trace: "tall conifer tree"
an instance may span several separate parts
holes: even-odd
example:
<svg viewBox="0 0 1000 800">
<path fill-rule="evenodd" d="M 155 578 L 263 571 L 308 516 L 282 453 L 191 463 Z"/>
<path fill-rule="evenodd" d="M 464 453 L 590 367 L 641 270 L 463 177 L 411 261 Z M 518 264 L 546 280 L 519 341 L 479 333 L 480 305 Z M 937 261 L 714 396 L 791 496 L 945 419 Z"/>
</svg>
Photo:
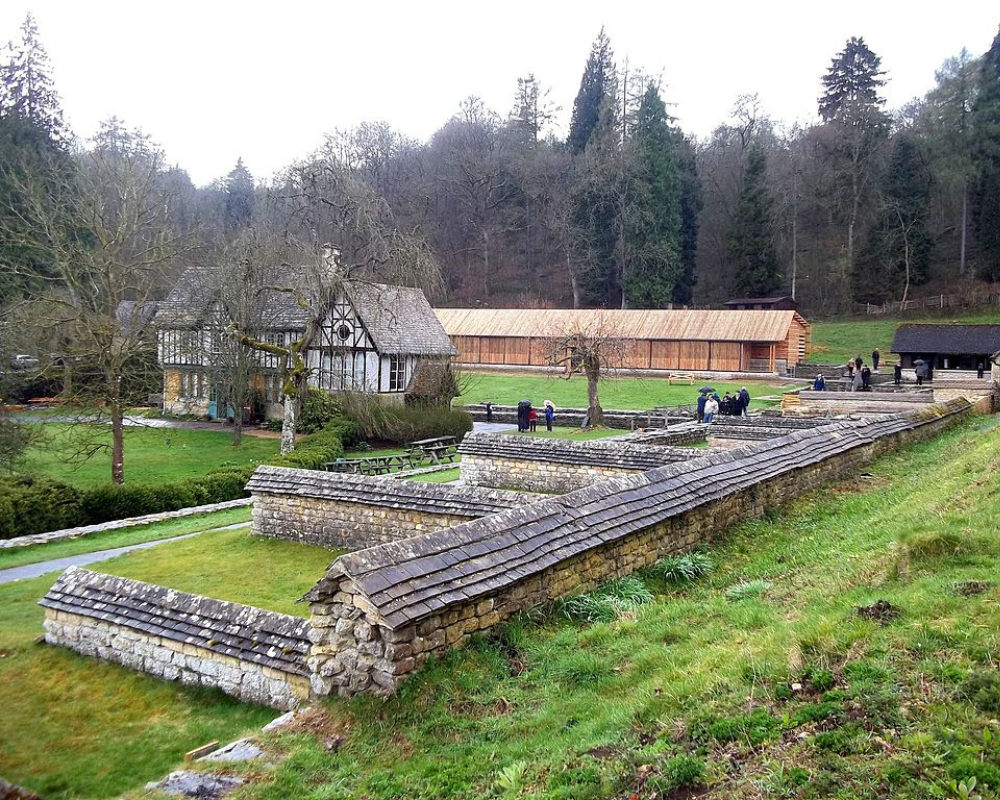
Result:
<svg viewBox="0 0 1000 800">
<path fill-rule="evenodd" d="M 977 172 L 977 178 L 973 194 L 973 213 L 982 262 L 978 271 L 980 277 L 992 281 L 1000 280 L 1000 31 L 982 60 L 979 93 L 974 104 L 973 117 L 975 147 L 974 162 Z"/>
<path fill-rule="evenodd" d="M 675 285 L 681 274 L 681 187 L 675 151 L 676 139 L 670 127 L 665 106 L 655 85 L 650 83 L 642 97 L 632 129 L 628 194 L 622 229 L 622 250 L 624 303 L 631 307 L 662 307 L 671 302 Z"/>
<path fill-rule="evenodd" d="M 772 200 L 766 182 L 766 155 L 763 145 L 756 140 L 749 149 L 736 214 L 735 224 L 729 239 L 729 255 L 734 267 L 734 292 L 743 297 L 760 297 L 769 295 L 780 287 L 780 274 L 774 239 Z"/>
<path fill-rule="evenodd" d="M 567 144 L 572 154 L 579 154 L 584 151 L 595 135 L 609 95 L 614 95 L 615 74 L 614 57 L 609 38 L 602 28 L 592 47 L 574 104 Z"/>
</svg>

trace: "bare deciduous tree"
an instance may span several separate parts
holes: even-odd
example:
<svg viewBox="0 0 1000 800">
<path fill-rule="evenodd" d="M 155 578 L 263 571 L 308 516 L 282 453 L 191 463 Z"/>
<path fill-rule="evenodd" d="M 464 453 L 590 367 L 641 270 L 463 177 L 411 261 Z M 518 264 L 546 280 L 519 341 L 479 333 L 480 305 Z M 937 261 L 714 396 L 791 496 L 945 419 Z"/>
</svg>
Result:
<svg viewBox="0 0 1000 800">
<path fill-rule="evenodd" d="M 587 423 L 591 427 L 604 426 L 603 410 L 599 398 L 599 384 L 601 377 L 624 367 L 629 341 L 621 336 L 611 318 L 601 313 L 591 315 L 569 317 L 565 322 L 559 323 L 551 334 L 552 345 L 550 355 L 552 363 L 566 366 L 565 379 L 570 379 L 575 372 L 582 372 L 587 379 L 588 397 Z"/>
<path fill-rule="evenodd" d="M 17 210 L 16 225 L 6 233 L 43 255 L 52 268 L 42 286 L 23 300 L 18 309 L 34 324 L 38 353 L 50 353 L 46 371 L 63 379 L 65 399 L 96 407 L 111 420 L 111 443 L 93 449 L 111 449 L 111 481 L 119 484 L 125 481 L 123 426 L 126 408 L 146 393 L 151 377 L 157 376 L 152 333 L 153 301 L 166 282 L 166 273 L 188 248 L 187 239 L 177 231 L 171 216 L 172 196 L 165 174 L 163 153 L 148 137 L 113 120 L 104 124 L 88 150 L 69 162 L 7 176 L 16 182 L 24 204 Z"/>
</svg>

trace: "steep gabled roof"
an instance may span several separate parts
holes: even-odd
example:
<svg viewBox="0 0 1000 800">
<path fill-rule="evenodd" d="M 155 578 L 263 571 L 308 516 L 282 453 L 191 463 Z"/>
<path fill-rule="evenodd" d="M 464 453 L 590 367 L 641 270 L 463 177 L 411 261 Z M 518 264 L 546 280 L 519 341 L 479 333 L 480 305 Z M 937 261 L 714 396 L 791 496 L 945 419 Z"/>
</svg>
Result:
<svg viewBox="0 0 1000 800">
<path fill-rule="evenodd" d="M 794 310 L 681 310 L 597 309 L 585 310 L 549 309 L 436 309 L 437 316 L 449 336 L 552 337 L 568 334 L 575 328 L 583 330 L 600 330 L 621 338 L 651 340 L 774 342 L 786 339 L 793 319 L 808 327 L 808 323 Z"/>
<path fill-rule="evenodd" d="M 1000 325 L 992 324 L 906 324 L 898 327 L 894 336 L 891 351 L 897 353 L 929 354 L 933 353 L 950 355 L 969 354 L 988 354 L 1000 350 Z"/>
<path fill-rule="evenodd" d="M 356 281 L 345 281 L 341 287 L 368 332 L 378 351 L 384 354 L 450 356 L 456 352 L 421 289 Z M 219 294 L 217 286 L 218 274 L 210 269 L 192 268 L 184 273 L 160 307 L 156 324 L 163 328 L 195 328 L 202 325 L 211 306 Z M 266 290 L 267 294 L 264 315 L 268 329 L 276 331 L 303 330 L 307 321 L 307 313 L 299 306 L 294 293 Z M 287 267 L 274 278 L 273 285 L 299 288 L 306 297 L 315 297 L 314 281 L 308 267 Z"/>
</svg>

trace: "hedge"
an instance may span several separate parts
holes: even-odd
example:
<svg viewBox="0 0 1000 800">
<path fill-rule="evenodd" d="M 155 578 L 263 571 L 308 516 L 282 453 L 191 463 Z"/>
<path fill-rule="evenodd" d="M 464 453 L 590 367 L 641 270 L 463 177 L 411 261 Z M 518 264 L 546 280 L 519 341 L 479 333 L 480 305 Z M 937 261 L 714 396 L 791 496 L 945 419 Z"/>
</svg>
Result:
<svg viewBox="0 0 1000 800">
<path fill-rule="evenodd" d="M 344 400 L 344 415 L 355 422 L 366 439 L 377 440 L 402 444 L 418 440 L 441 436 L 452 436 L 460 441 L 473 427 L 471 415 L 466 412 L 445 407 L 412 407 L 387 405 L 370 398 L 359 398 L 355 396 Z"/>
<path fill-rule="evenodd" d="M 0 540 L 14 537 L 168 511 L 194 506 L 227 501 L 247 496 L 244 488 L 255 466 L 217 468 L 200 477 L 159 484 L 104 485 L 84 490 L 43 476 L 0 476 Z M 352 448 L 360 441 L 360 429 L 353 423 L 345 421 L 302 438 L 293 452 L 270 461 L 275 465 L 313 469 L 343 456 L 346 442 Z"/>
</svg>

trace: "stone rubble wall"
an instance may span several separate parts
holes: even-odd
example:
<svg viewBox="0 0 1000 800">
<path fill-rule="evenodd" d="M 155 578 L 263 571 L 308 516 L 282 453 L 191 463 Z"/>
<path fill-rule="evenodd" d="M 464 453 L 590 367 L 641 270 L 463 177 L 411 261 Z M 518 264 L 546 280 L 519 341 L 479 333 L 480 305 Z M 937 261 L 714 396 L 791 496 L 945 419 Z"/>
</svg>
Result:
<svg viewBox="0 0 1000 800">
<path fill-rule="evenodd" d="M 693 414 L 682 414 L 679 409 L 672 409 L 668 419 L 663 413 L 652 410 L 640 411 L 616 410 L 604 409 L 604 424 L 610 428 L 628 431 L 652 427 L 664 427 L 668 423 L 675 424 L 689 420 Z M 587 409 L 556 409 L 554 425 L 558 427 L 581 427 L 587 415 Z M 517 406 L 493 405 L 492 422 L 517 425 Z M 476 422 L 486 422 L 487 418 L 484 406 L 480 405 L 456 406 L 468 412 Z M 538 407 L 539 417 L 539 431 L 545 428 L 543 408 Z M 697 392 L 693 392 L 690 407 L 694 409 L 697 398 Z"/>
<path fill-rule="evenodd" d="M 310 594 L 313 649 L 308 659 L 315 695 L 390 694 L 423 663 L 467 642 L 471 634 L 486 631 L 515 614 L 561 597 L 590 590 L 604 581 L 632 573 L 667 554 L 686 550 L 721 534 L 735 521 L 759 517 L 823 484 L 850 474 L 891 449 L 934 436 L 972 410 L 968 402 L 956 401 L 895 418 L 849 422 L 721 453 L 722 464 L 707 458 L 657 469 L 640 476 L 613 479 L 567 495 L 425 536 L 340 557 Z"/>
<path fill-rule="evenodd" d="M 309 621 L 270 611 L 193 595 L 146 583 L 101 574 L 73 567 L 65 571 L 39 604 L 46 608 L 44 627 L 46 642 L 167 680 L 215 688 L 242 700 L 283 710 L 294 708 L 309 696 L 310 684 L 304 657 L 309 648 Z"/>
<path fill-rule="evenodd" d="M 407 538 L 448 527 L 537 500 L 535 495 L 483 488 L 398 480 L 386 477 L 348 475 L 268 466 L 256 469 L 247 487 L 253 497 L 252 534 L 341 549 L 353 550 Z"/>
<path fill-rule="evenodd" d="M 641 473 L 657 467 L 702 457 L 704 450 L 633 441 L 632 436 L 582 441 L 533 438 L 502 434 L 473 434 L 468 435 L 460 446 L 462 480 L 466 485 L 549 493 L 568 493 L 610 477 Z M 688 429 L 678 435 L 692 441 L 703 440 L 703 434 Z"/>
</svg>

